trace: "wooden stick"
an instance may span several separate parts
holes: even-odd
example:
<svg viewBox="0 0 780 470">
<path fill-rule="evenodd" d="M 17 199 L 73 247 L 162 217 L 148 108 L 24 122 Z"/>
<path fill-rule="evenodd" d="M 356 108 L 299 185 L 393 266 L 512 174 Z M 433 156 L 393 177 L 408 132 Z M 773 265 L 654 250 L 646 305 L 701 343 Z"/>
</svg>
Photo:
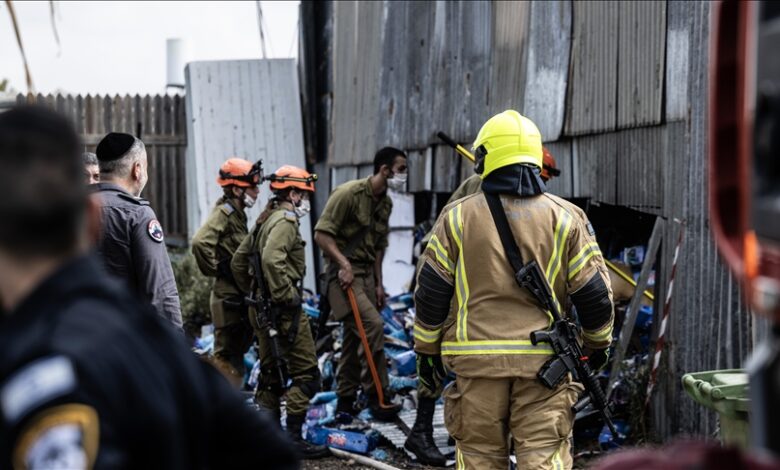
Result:
<svg viewBox="0 0 780 470">
<path fill-rule="evenodd" d="M 400 469 L 376 460 L 357 454 L 330 447 L 330 451 L 336 456 L 343 459 L 351 459 L 358 463 L 380 470 L 400 470 Z"/>
<path fill-rule="evenodd" d="M 648 250 L 645 257 L 637 284 L 637 288 L 629 304 L 621 330 L 618 342 L 615 348 L 615 356 L 613 360 L 607 390 L 607 398 L 611 396 L 616 382 L 618 378 L 627 349 L 630 342 L 640 305 L 641 297 L 647 286 L 652 269 L 661 241 L 663 237 L 664 221 L 661 217 L 657 217 L 653 229 L 648 245 Z"/>
</svg>

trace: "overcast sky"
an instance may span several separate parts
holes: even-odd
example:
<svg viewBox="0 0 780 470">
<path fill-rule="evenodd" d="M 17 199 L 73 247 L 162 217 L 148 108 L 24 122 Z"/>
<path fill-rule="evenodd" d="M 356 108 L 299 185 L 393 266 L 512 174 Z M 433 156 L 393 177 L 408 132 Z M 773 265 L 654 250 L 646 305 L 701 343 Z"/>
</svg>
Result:
<svg viewBox="0 0 780 470">
<path fill-rule="evenodd" d="M 188 60 L 214 60 L 260 58 L 261 50 L 256 1 L 232 2 L 161 2 L 56 2 L 56 24 L 61 46 L 56 43 L 47 1 L 33 2 L 13 1 L 36 92 L 48 93 L 62 91 L 77 94 L 155 94 L 165 91 L 166 75 L 166 38 L 181 38 L 185 40 Z M 286 2 L 262 1 L 266 30 L 266 47 L 269 57 L 297 57 L 298 1 Z M 0 81 L 6 77 L 17 91 L 26 91 L 23 64 L 5 2 L 0 2 Z"/>
</svg>

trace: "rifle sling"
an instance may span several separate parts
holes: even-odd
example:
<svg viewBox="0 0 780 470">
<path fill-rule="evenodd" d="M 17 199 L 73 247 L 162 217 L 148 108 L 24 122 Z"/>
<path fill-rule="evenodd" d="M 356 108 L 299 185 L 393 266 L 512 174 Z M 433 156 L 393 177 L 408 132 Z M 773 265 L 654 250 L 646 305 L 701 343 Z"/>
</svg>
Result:
<svg viewBox="0 0 780 470">
<path fill-rule="evenodd" d="M 267 284 L 263 278 L 261 257 L 258 250 L 254 249 L 256 243 L 259 230 L 259 226 L 256 226 L 251 233 L 252 239 L 251 245 L 254 250 L 253 256 L 256 257 L 256 264 L 255 271 L 257 271 L 254 276 L 252 289 L 258 290 L 262 296 L 270 296 Z M 293 343 L 298 333 L 301 310 L 300 306 L 293 312 L 291 325 L 287 333 L 287 339 L 290 344 Z M 276 308 L 279 311 L 278 307 L 272 305 L 272 308 Z"/>
<path fill-rule="evenodd" d="M 501 201 L 497 194 L 489 193 L 484 193 L 485 198 L 489 208 L 500 239 L 506 255 L 511 266 L 515 273 L 519 272 L 524 266 L 520 251 L 514 237 Z M 513 276 L 519 284 L 519 281 L 516 276 Z"/>
</svg>

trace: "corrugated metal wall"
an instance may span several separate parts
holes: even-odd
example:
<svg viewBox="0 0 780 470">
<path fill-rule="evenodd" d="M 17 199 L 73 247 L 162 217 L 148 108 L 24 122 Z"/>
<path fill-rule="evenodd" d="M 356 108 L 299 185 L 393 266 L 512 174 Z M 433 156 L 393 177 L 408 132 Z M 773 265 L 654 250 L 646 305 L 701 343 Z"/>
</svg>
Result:
<svg viewBox="0 0 780 470">
<path fill-rule="evenodd" d="M 284 164 L 306 167 L 298 78 L 295 61 L 291 59 L 260 60 L 210 61 L 189 63 L 185 69 L 187 124 L 187 182 L 189 235 L 193 234 L 205 221 L 217 200 L 223 193 L 216 181 L 220 166 L 226 159 L 234 156 L 252 161 L 263 160 L 264 171 L 269 174 Z M 307 244 L 306 255 L 307 266 L 314 266 L 312 247 L 311 218 L 301 219 L 301 232 Z M 268 184 L 262 184 L 257 204 L 247 212 L 250 223 L 258 217 L 270 195 Z M 307 271 L 303 286 L 315 289 L 315 273 Z"/>
<path fill-rule="evenodd" d="M 569 135 L 577 135 L 614 130 L 616 121 L 618 36 L 619 30 L 619 4 L 607 1 L 573 2 L 573 28 L 566 112 L 565 132 Z"/>
<path fill-rule="evenodd" d="M 536 1 L 531 4 L 530 13 L 530 25 L 546 25 L 542 28 L 536 26 L 528 40 L 528 53 L 527 76 L 522 105 L 525 114 L 537 124 L 545 141 L 555 141 L 559 139 L 563 127 L 570 59 L 572 8 L 568 2 L 546 1 Z"/>
<path fill-rule="evenodd" d="M 706 172 L 707 77 L 710 5 L 706 2 L 569 2 L 383 2 L 372 5 L 334 2 L 333 56 L 351 54 L 350 62 L 335 60 L 334 83 L 334 104 L 329 126 L 332 142 L 327 164 L 334 166 L 368 164 L 377 146 L 392 145 L 411 151 L 409 191 L 452 191 L 458 180 L 472 174 L 471 165 L 438 142 L 435 131 L 445 130 L 462 143 L 469 143 L 486 117 L 512 106 L 535 120 L 564 174 L 550 184 L 551 191 L 566 197 L 588 197 L 595 201 L 620 205 L 665 217 L 668 221 L 656 279 L 657 299 L 663 299 L 679 225 L 674 219 L 687 221 L 685 239 L 679 262 L 661 382 L 653 401 L 653 426 L 662 439 L 678 434 L 711 434 L 716 428 L 715 416 L 695 404 L 681 389 L 680 378 L 684 372 L 740 366 L 752 347 L 751 321 L 736 283 L 720 261 L 708 225 Z M 345 76 L 349 83 L 337 83 Z"/>
<path fill-rule="evenodd" d="M 709 63 L 708 52 L 710 4 L 706 2 L 668 2 L 666 118 L 667 122 L 667 156 L 664 162 L 664 215 L 670 219 L 686 219 L 687 225 L 675 283 L 668 353 L 663 365 L 667 379 L 653 401 L 654 422 L 661 437 L 681 433 L 710 434 L 716 429 L 717 422 L 715 414 L 701 408 L 680 392 L 679 377 L 685 372 L 737 367 L 741 367 L 752 346 L 752 320 L 736 282 L 720 260 L 709 226 L 707 194 L 707 79 Z M 678 224 L 667 224 L 666 240 L 676 240 Z M 674 248 L 673 243 L 665 243 L 662 259 L 671 260 Z M 666 279 L 671 267 L 667 264 L 663 269 L 662 279 Z"/>
</svg>

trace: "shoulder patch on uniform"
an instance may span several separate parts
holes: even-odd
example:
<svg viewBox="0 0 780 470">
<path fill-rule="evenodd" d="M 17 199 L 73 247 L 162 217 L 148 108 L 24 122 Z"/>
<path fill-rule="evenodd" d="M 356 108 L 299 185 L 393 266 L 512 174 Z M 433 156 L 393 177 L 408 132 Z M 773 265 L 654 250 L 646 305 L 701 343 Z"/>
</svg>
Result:
<svg viewBox="0 0 780 470">
<path fill-rule="evenodd" d="M 40 359 L 35 361 L 13 375 L 0 389 L 0 404 L 7 422 L 14 422 L 36 407 L 55 398 L 68 394 L 76 388 L 77 380 L 73 366 L 70 360 L 62 355 Z"/>
<path fill-rule="evenodd" d="M 285 219 L 289 221 L 294 222 L 298 221 L 298 217 L 294 211 L 285 211 L 284 215 Z"/>
<path fill-rule="evenodd" d="M 138 205 L 148 206 L 149 202 L 146 200 L 142 198 L 133 196 L 129 194 L 120 192 L 116 194 L 118 195 L 117 196 L 124 200 L 131 202 Z"/>
<path fill-rule="evenodd" d="M 97 413 L 92 407 L 81 404 L 68 404 L 47 409 L 38 414 L 25 428 L 18 439 L 13 452 L 14 468 L 93 468 L 99 445 L 99 421 Z"/>
<path fill-rule="evenodd" d="M 156 219 L 152 219 L 149 223 L 147 227 L 147 231 L 149 235 L 154 241 L 159 243 L 163 242 L 164 238 L 164 233 L 161 225 Z"/>
<path fill-rule="evenodd" d="M 227 215 L 231 215 L 235 210 L 235 208 L 230 204 L 226 202 L 221 206 L 221 210 Z"/>
<path fill-rule="evenodd" d="M 590 235 L 593 236 L 595 235 L 595 231 L 593 227 L 590 222 L 587 222 L 587 229 Z"/>
</svg>

